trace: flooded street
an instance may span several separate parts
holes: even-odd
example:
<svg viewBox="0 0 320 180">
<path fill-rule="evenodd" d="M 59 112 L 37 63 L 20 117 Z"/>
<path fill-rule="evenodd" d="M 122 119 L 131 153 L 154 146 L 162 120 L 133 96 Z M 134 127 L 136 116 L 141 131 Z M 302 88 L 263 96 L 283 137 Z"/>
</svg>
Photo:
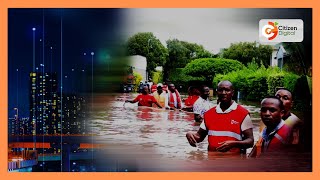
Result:
<svg viewBox="0 0 320 180">
<path fill-rule="evenodd" d="M 190 146 L 185 136 L 188 131 L 197 131 L 200 124 L 194 122 L 193 113 L 189 112 L 168 110 L 146 107 L 138 107 L 137 104 L 124 103 L 125 99 L 134 99 L 134 94 L 118 94 L 113 96 L 100 95 L 94 97 L 94 112 L 92 125 L 92 129 L 97 136 L 96 141 L 107 145 L 105 151 L 100 159 L 104 159 L 108 162 L 108 157 L 119 160 L 122 159 L 124 166 L 130 165 L 135 167 L 135 171 L 261 171 L 261 169 L 253 169 L 254 165 L 249 168 L 247 166 L 249 161 L 254 162 L 243 157 L 229 158 L 224 156 L 211 155 L 207 150 L 207 138 L 202 142 L 197 144 L 197 147 Z M 255 143 L 258 139 L 259 121 L 259 108 L 252 106 L 244 106 L 249 110 L 254 124 L 254 137 Z M 234 169 L 232 165 L 236 165 L 239 169 Z M 118 162 L 116 169 L 121 166 Z M 208 167 L 215 165 L 214 169 Z M 248 154 L 252 149 L 247 149 Z M 123 171 L 127 170 L 124 167 Z M 219 166 L 216 166 L 218 162 Z"/>
</svg>

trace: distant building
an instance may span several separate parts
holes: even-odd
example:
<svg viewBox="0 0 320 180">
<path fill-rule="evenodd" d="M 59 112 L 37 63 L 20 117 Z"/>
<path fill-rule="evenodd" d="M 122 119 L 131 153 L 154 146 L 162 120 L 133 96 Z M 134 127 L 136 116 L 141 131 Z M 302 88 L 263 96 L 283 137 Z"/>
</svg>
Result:
<svg viewBox="0 0 320 180">
<path fill-rule="evenodd" d="M 279 44 L 277 44 L 273 46 L 273 50 L 271 56 L 270 62 L 270 66 L 278 66 L 281 70 L 283 67 L 284 61 L 288 56 L 288 54 L 280 42 Z"/>
<path fill-rule="evenodd" d="M 87 128 L 86 120 L 87 116 L 86 112 L 86 104 L 87 106 L 85 99 L 82 97 L 78 97 L 74 94 L 64 94 L 63 97 L 63 107 L 62 130 L 62 134 L 86 134 L 87 132 L 86 126 Z"/>
<path fill-rule="evenodd" d="M 163 72 L 161 71 L 163 71 L 163 67 L 162 66 L 158 66 L 154 69 L 157 71 Z"/>
<path fill-rule="evenodd" d="M 8 134 L 11 135 L 15 135 L 15 130 L 17 123 L 16 122 L 16 118 L 9 118 L 8 125 Z"/>
<path fill-rule="evenodd" d="M 15 118 L 9 118 L 8 134 L 11 135 L 22 135 L 26 134 L 26 126 L 27 128 L 26 124 L 28 123 L 29 119 L 29 117 L 25 117 L 21 118 L 13 117 Z"/>
<path fill-rule="evenodd" d="M 141 75 L 142 75 L 142 80 L 146 81 L 148 77 L 146 69 L 147 69 L 147 62 L 146 57 L 138 55 L 133 55 L 135 56 L 129 56 L 129 65 L 133 67 L 134 71 L 135 71 Z"/>
</svg>

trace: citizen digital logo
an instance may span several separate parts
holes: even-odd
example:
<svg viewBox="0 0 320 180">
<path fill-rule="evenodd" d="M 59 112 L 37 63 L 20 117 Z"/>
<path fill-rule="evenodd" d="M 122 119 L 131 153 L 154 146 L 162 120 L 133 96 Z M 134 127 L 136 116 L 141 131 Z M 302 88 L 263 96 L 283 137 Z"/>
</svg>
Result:
<svg viewBox="0 0 320 180">
<path fill-rule="evenodd" d="M 299 42 L 303 41 L 303 21 L 299 19 L 261 19 L 259 23 L 259 40 L 262 42 Z"/>
</svg>

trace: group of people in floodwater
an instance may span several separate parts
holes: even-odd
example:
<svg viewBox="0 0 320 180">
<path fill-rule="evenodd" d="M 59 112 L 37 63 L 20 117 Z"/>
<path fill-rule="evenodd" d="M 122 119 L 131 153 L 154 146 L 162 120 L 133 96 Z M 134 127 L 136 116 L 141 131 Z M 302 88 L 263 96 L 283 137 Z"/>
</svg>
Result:
<svg viewBox="0 0 320 180">
<path fill-rule="evenodd" d="M 172 110 L 184 110 L 193 112 L 195 121 L 201 123 L 198 132 L 187 132 L 186 136 L 187 140 L 191 146 L 196 147 L 198 142 L 202 142 L 208 135 L 208 151 L 224 154 L 232 154 L 234 155 L 247 154 L 246 149 L 253 147 L 248 157 L 258 157 L 274 152 L 276 153 L 299 144 L 299 130 L 303 123 L 298 117 L 291 112 L 293 101 L 292 92 L 285 88 L 278 88 L 275 95 L 266 97 L 261 101 L 260 114 L 261 119 L 260 128 L 260 133 L 258 141 L 254 145 L 253 124 L 248 110 L 233 100 L 234 88 L 230 81 L 220 81 L 217 86 L 217 104 L 215 107 L 209 100 L 209 87 L 204 85 L 199 88 L 190 87 L 188 90 L 189 95 L 186 99 L 182 99 L 179 92 L 171 82 L 168 86 L 160 84 L 150 86 L 144 85 L 141 93 L 134 100 L 126 100 L 126 102 L 134 103 L 138 102 L 138 106 L 144 106 L 164 108 Z"/>
</svg>

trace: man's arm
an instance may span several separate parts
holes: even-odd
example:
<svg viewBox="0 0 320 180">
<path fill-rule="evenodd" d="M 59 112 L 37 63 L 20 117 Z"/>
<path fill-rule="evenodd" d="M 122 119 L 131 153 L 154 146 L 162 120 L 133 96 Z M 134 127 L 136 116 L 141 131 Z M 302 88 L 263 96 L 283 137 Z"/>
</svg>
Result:
<svg viewBox="0 0 320 180">
<path fill-rule="evenodd" d="M 196 147 L 196 143 L 202 142 L 204 140 L 208 133 L 208 131 L 201 128 L 198 128 L 200 129 L 196 132 L 189 131 L 186 135 L 186 137 L 188 141 L 191 146 Z"/>
<path fill-rule="evenodd" d="M 182 99 L 181 99 L 180 93 L 178 92 L 178 90 L 176 90 L 176 97 L 177 99 L 176 100 L 177 100 L 177 105 L 179 103 L 178 101 L 178 97 L 180 99 L 180 108 L 176 108 L 176 109 L 182 109 L 183 106 Z M 178 106 L 178 105 L 177 106 Z"/>
<path fill-rule="evenodd" d="M 219 143 L 221 145 L 215 149 L 218 151 L 225 152 L 230 150 L 230 149 L 234 147 L 246 149 L 252 147 L 254 142 L 253 136 L 253 132 L 252 128 L 250 128 L 242 132 L 244 136 L 244 139 L 241 141 L 226 141 Z"/>
<path fill-rule="evenodd" d="M 196 122 L 201 122 L 203 119 L 201 115 L 199 114 L 194 114 L 194 118 Z"/>
<path fill-rule="evenodd" d="M 162 107 L 156 100 L 155 104 L 160 108 L 162 108 Z"/>
<path fill-rule="evenodd" d="M 166 93 L 165 98 L 165 107 L 166 109 L 170 109 L 169 105 L 168 104 L 168 99 L 169 101 L 168 94 L 169 93 Z"/>
<path fill-rule="evenodd" d="M 155 103 L 159 108 L 163 108 L 162 107 L 159 103 L 155 98 L 154 96 L 150 96 L 153 98 L 151 98 L 153 103 Z"/>
<path fill-rule="evenodd" d="M 242 132 L 244 136 L 244 140 L 240 141 L 239 140 L 238 147 L 240 147 L 246 149 L 246 148 L 250 148 L 252 147 L 254 143 L 253 130 L 254 129 L 250 128 Z"/>
<path fill-rule="evenodd" d="M 232 148 L 235 147 L 244 149 L 252 147 L 254 142 L 253 135 L 253 125 L 251 119 L 249 115 L 247 115 L 242 123 L 241 128 L 243 136 L 243 140 L 239 141 L 226 141 L 219 143 L 222 145 L 217 148 L 218 151 L 222 151 L 223 152 L 228 151 Z"/>
<path fill-rule="evenodd" d="M 138 95 L 135 99 L 131 100 L 126 100 L 125 102 L 135 103 L 138 102 L 138 97 L 141 95 Z"/>
</svg>

